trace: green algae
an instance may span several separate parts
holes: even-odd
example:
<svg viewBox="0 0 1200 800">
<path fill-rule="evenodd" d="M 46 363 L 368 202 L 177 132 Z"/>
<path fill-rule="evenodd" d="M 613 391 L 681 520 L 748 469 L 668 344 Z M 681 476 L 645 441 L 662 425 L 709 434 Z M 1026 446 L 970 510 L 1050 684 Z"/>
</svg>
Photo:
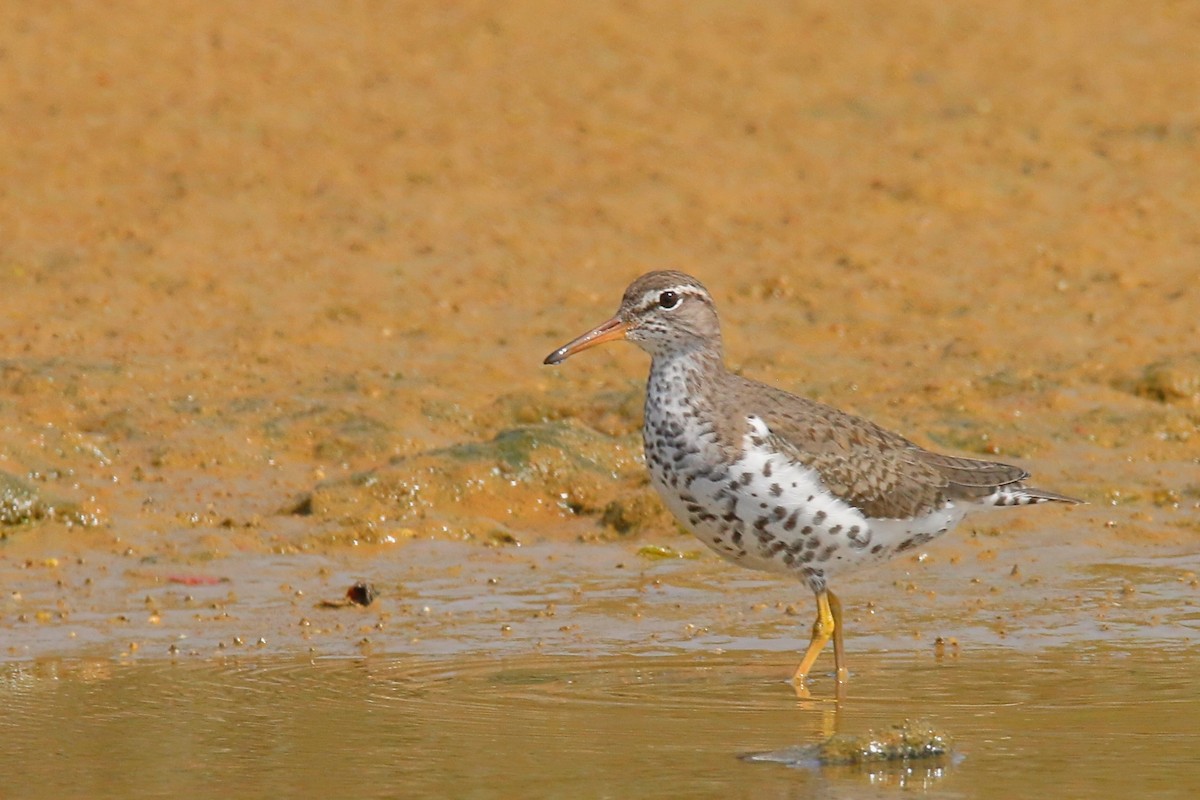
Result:
<svg viewBox="0 0 1200 800">
<path fill-rule="evenodd" d="M 44 517 L 45 509 L 38 492 L 33 486 L 7 473 L 0 473 L 0 525 L 16 525 L 25 524 Z"/>
<path fill-rule="evenodd" d="M 95 518 L 82 512 L 75 504 L 71 503 L 45 499 L 34 485 L 8 473 L 0 472 L 0 526 L 23 526 L 46 520 L 57 520 L 72 525 L 95 525 Z"/>
<path fill-rule="evenodd" d="M 638 555 L 651 560 L 672 559 L 676 558 L 693 560 L 700 557 L 699 551 L 681 551 L 670 547 L 659 545 L 646 545 L 638 549 Z"/>
<path fill-rule="evenodd" d="M 741 757 L 746 761 L 778 763 L 799 767 L 858 766 L 895 762 L 906 762 L 942 758 L 952 753 L 952 738 L 926 720 L 906 720 L 901 724 L 892 726 L 881 731 L 871 730 L 861 734 L 834 734 L 815 744 L 796 746 L 774 751 L 746 754 Z"/>
<path fill-rule="evenodd" d="M 601 530 L 615 536 L 629 535 L 651 527 L 674 527 L 650 489 L 640 457 L 640 442 L 633 436 L 613 437 L 568 420 L 513 427 L 499 432 L 489 440 L 465 442 L 395 458 L 387 465 L 346 478 L 320 484 L 296 504 L 291 511 L 359 528 L 400 529 L 405 534 L 479 539 L 495 543 L 516 543 L 508 534 L 498 540 L 492 533 L 546 528 L 564 523 L 587 523 L 573 532 L 584 537 Z"/>
<path fill-rule="evenodd" d="M 871 730 L 864 734 L 835 734 L 817 745 L 817 760 L 823 765 L 847 765 L 927 759 L 946 755 L 952 750 L 952 742 L 948 735 L 933 726 L 930 722 L 922 720 L 907 720 L 903 723 L 881 731 Z"/>
</svg>

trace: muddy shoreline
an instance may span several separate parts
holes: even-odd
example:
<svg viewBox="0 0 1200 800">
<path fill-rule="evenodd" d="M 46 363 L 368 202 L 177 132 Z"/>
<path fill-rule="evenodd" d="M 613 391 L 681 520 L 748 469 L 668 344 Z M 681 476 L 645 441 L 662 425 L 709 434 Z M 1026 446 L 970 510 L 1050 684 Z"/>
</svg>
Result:
<svg viewBox="0 0 1200 800">
<path fill-rule="evenodd" d="M 1112 2 L 1079 6 L 888 4 L 426 4 L 341 3 L 302 9 L 278 3 L 0 8 L 0 197 L 0 473 L 13 478 L 0 513 L 0 635 L 10 696 L 59 714 L 21 732 L 42 753 L 56 753 L 57 718 L 86 719 L 98 691 L 123 693 L 143 667 L 168 696 L 174 682 L 246 687 L 225 665 L 301 661 L 351 688 L 347 705 L 408 702 L 352 676 L 415 660 L 440 676 L 403 686 L 434 695 L 459 668 L 472 688 L 504 684 L 477 665 L 497 656 L 558 677 L 564 659 L 634 660 L 594 678 L 633 686 L 657 659 L 688 662 L 659 686 L 671 712 L 695 680 L 726 698 L 777 690 L 811 622 L 811 597 L 799 586 L 725 565 L 676 528 L 645 481 L 638 433 L 646 358 L 633 347 L 609 346 L 550 370 L 544 354 L 612 313 L 628 280 L 651 268 L 682 268 L 705 281 L 720 307 L 729 364 L 747 375 L 872 418 L 926 446 L 1021 463 L 1045 486 L 1089 501 L 1089 506 L 976 516 L 945 540 L 840 585 L 864 707 L 909 685 L 983 753 L 1028 721 L 1045 726 L 1044 704 L 1005 716 L 1023 679 L 1037 682 L 1037 699 L 1061 695 L 1060 670 L 1096 677 L 1134 664 L 1154 701 L 1164 754 L 1195 750 L 1168 722 L 1200 679 L 1186 656 L 1196 637 L 1200 523 L 1200 242 L 1196 231 L 1200 15 L 1188 5 Z M 1102 721 L 1115 753 L 1140 709 L 1109 698 Z M 1029 784 L 1060 785 L 1040 743 L 1019 751 Z M 984 679 L 999 723 L 974 729 L 962 705 Z M 371 607 L 318 608 L 360 579 L 380 589 Z M 460 711 L 434 708 L 414 740 L 436 742 Z M 796 743 L 721 739 L 722 719 L 700 753 Z M 642 764 L 644 753 L 611 750 L 586 763 Z M 953 659 L 962 677 L 942 693 L 933 677 Z M 965 762 L 966 786 L 1006 785 Z M 782 721 L 824 710 L 772 707 Z M 612 710 L 613 729 L 630 729 L 625 708 Z M 301 775 L 305 766 L 281 759 L 279 775 Z M 106 768 L 82 746 L 89 776 Z"/>
<path fill-rule="evenodd" d="M 77 586 L 110 586 L 87 603 L 119 616 L 149 562 L 226 577 L 240 598 L 270 554 L 306 554 L 388 584 L 378 567 L 416 541 L 448 540 L 501 549 L 523 544 L 659 543 L 690 550 L 646 483 L 638 434 L 645 357 L 630 347 L 610 347 L 557 370 L 539 365 L 548 349 L 611 313 L 628 278 L 649 267 L 682 266 L 708 282 L 721 309 L 730 364 L 749 375 L 868 416 L 931 447 L 1022 462 L 1043 482 L 1091 502 L 1075 513 L 1046 511 L 972 520 L 1000 557 L 1054 559 L 1068 576 L 1076 564 L 1186 552 L 1200 531 L 1197 432 L 1200 410 L 1193 183 L 1181 180 L 1195 160 L 1194 124 L 1177 112 L 1187 81 L 1157 81 L 1158 95 L 1134 91 L 1140 77 L 1170 74 L 1171 41 L 1187 30 L 1151 15 L 1135 34 L 1102 12 L 1082 20 L 1039 13 L 1039 24 L 1071 44 L 1053 51 L 1020 47 L 970 16 L 882 11 L 885 27 L 847 13 L 692 9 L 665 56 L 649 57 L 656 10 L 580 11 L 548 28 L 532 4 L 375 20 L 360 9 L 331 20 L 291 15 L 273 37 L 248 35 L 274 17 L 265 9 L 196 9 L 171 17 L 9 9 L 7 104 L 25 124 L 10 128 L 9 215 L 3 258 L 0 468 L 95 524 L 50 519 L 6 528 L 0 558 L 5 586 L 47 604 L 9 603 L 6 626 L 31 615 L 62 631 L 55 645 L 12 644 L 25 656 L 69 650 Z M 801 50 L 758 62 L 743 47 L 751 34 Z M 75 41 L 80 58 L 63 73 L 41 41 Z M 564 30 L 580 30 L 585 46 L 565 48 Z M 536 68 L 548 57 L 576 78 Z M 1087 70 L 1103 53 L 1109 70 Z"/>
</svg>

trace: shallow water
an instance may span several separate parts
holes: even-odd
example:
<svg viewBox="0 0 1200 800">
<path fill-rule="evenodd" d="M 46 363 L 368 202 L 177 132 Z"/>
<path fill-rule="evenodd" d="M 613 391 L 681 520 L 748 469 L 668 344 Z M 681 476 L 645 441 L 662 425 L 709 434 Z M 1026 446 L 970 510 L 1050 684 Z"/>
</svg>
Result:
<svg viewBox="0 0 1200 800">
<path fill-rule="evenodd" d="M 1080 563 L 1069 579 L 1050 581 L 1061 559 L 1029 560 L 1016 578 L 1007 562 L 970 557 L 975 545 L 966 534 L 907 564 L 896 563 L 845 581 L 851 679 L 845 701 L 834 702 L 827 652 L 811 680 L 812 699 L 798 699 L 785 679 L 794 665 L 813 611 L 807 593 L 788 581 L 732 569 L 714 557 L 647 559 L 631 547 L 611 545 L 486 548 L 447 542 L 413 542 L 376 555 L 370 574 L 381 594 L 369 608 L 317 609 L 317 598 L 336 595 L 352 575 L 326 558 L 307 556 L 238 557 L 234 581 L 206 587 L 145 586 L 110 594 L 93 584 L 91 613 L 28 621 L 16 628 L 27 649 L 2 670 L 0 773 L 7 797 L 328 795 L 348 791 L 367 797 L 888 797 L 900 786 L 936 797 L 1091 796 L 1192 797 L 1200 788 L 1194 753 L 1200 744 L 1200 674 L 1194 587 L 1186 556 Z M 955 740 L 955 754 L 935 762 L 861 767 L 793 767 L 742 762 L 737 755 L 814 743 L 826 735 L 882 729 L 910 718 L 925 719 Z M 114 625 L 111 611 L 132 594 L 139 610 Z M 149 623 L 142 594 L 160 608 Z M 1013 546 L 1008 557 L 1025 559 L 1030 549 Z M 165 601 L 192 592 L 191 603 Z"/>
<path fill-rule="evenodd" d="M 733 756 L 924 716 L 959 738 L 962 759 L 905 780 L 949 796 L 1192 794 L 1200 542 L 1200 323 L 1195 45 L 1200 13 L 1185 4 L 839 3 L 338 3 L 215 0 L 199 5 L 0 4 L 0 285 L 0 470 L 35 488 L 0 528 L 0 652 L 4 679 L 0 796 L 342 794 L 393 796 L 863 796 L 903 777 L 743 764 Z M 793 669 L 814 609 L 803 587 L 724 565 L 678 532 L 646 482 L 638 436 L 645 355 L 617 344 L 550 370 L 545 353 L 611 314 L 631 277 L 658 267 L 684 268 L 706 281 L 720 308 L 729 365 L 745 374 L 870 417 L 928 447 L 1022 463 L 1042 486 L 1088 499 L 1090 506 L 981 515 L 916 555 L 837 582 L 846 611 L 851 693 L 838 714 L 823 700 L 799 705 L 780 681 Z M 380 590 L 371 608 L 322 608 L 358 579 Z M 825 653 L 811 688 L 830 696 Z M 644 544 L 686 557 L 647 559 Z"/>
<path fill-rule="evenodd" d="M 1194 764 L 1200 741 L 1200 676 L 1193 665 L 1200 652 L 1080 647 L 1029 655 L 1011 650 L 982 651 L 932 667 L 901 657 L 859 653 L 851 702 L 798 701 L 784 682 L 749 671 L 731 657 L 484 658 L 232 659 L 221 662 L 120 664 L 56 659 L 4 667 L 0 689 L 6 711 L 0 723 L 0 766 L 6 797 L 123 796 L 333 796 L 349 791 L 363 797 L 890 797 L 900 785 L 934 797 L 1193 797 L 1200 787 Z M 854 733 L 896 724 L 911 716 L 925 718 L 954 737 L 955 756 L 932 764 L 797 768 L 739 761 L 737 754 L 813 742 L 832 732 Z"/>
</svg>

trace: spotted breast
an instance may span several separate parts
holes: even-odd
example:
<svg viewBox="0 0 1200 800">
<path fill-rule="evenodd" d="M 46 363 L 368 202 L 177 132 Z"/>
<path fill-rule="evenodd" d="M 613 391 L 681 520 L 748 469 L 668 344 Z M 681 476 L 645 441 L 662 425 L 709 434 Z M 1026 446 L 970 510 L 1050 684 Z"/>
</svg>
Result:
<svg viewBox="0 0 1200 800">
<path fill-rule="evenodd" d="M 634 342 L 651 355 L 643 428 L 646 459 L 653 483 L 676 518 L 721 556 L 742 566 L 792 575 L 805 582 L 817 597 L 818 612 L 809 646 L 792 679 L 800 686 L 826 642 L 833 637 L 838 683 L 845 683 L 840 602 L 828 587 L 829 579 L 846 570 L 910 550 L 952 529 L 968 511 L 1048 502 L 1077 503 L 1073 498 L 1025 485 L 1028 473 L 1015 465 L 937 454 L 859 417 L 734 374 L 723 365 L 721 330 L 712 297 L 701 283 L 681 272 L 665 271 L 645 274 L 627 288 L 617 315 L 550 354 L 545 363 L 555 364 L 593 345 L 620 338 Z"/>
</svg>

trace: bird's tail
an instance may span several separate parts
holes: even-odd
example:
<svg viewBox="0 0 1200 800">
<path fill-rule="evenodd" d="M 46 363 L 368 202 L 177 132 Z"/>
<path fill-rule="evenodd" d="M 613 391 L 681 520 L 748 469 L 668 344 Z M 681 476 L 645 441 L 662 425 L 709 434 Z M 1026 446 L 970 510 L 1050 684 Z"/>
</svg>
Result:
<svg viewBox="0 0 1200 800">
<path fill-rule="evenodd" d="M 979 501 L 981 505 L 1003 507 L 1038 504 L 1048 502 L 1058 502 L 1070 504 L 1084 504 L 1085 501 L 1047 490 L 1015 484 L 999 487 L 995 492 Z"/>
</svg>

